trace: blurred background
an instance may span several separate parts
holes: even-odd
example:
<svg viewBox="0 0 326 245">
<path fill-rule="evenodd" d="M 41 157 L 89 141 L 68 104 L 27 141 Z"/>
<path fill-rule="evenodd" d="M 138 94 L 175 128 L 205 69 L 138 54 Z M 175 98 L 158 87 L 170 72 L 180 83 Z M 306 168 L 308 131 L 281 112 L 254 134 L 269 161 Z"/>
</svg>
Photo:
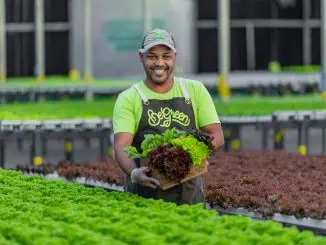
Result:
<svg viewBox="0 0 326 245">
<path fill-rule="evenodd" d="M 145 77 L 138 57 L 138 53 L 144 33 L 153 28 L 164 28 L 171 32 L 175 39 L 178 52 L 175 75 L 198 80 L 204 83 L 213 98 L 225 131 L 226 151 L 253 150 L 284 150 L 303 154 L 324 154 L 326 150 L 325 124 L 326 120 L 325 66 L 326 50 L 323 46 L 326 40 L 325 0 L 131 0 L 0 0 L 0 152 L 2 165 L 24 162 L 29 155 L 31 163 L 43 163 L 45 159 L 56 162 L 63 158 L 81 161 L 95 158 L 100 150 L 100 156 L 107 156 L 106 146 L 112 154 L 111 125 L 107 120 L 111 120 L 114 102 L 119 93 Z M 55 140 L 48 138 L 47 134 L 55 129 L 59 130 Z M 109 131 L 107 135 L 98 130 L 95 134 L 85 135 L 99 128 Z M 83 120 L 87 121 L 88 129 L 80 128 Z M 100 143 L 91 138 L 97 138 L 102 134 Z"/>
<path fill-rule="evenodd" d="M 197 74 L 214 75 L 204 80 L 215 80 L 217 73 L 222 65 L 219 61 L 223 45 L 229 50 L 226 55 L 227 71 L 234 72 L 249 72 L 253 76 L 258 71 L 318 71 L 321 63 L 321 0 L 232 0 L 228 1 L 208 0 L 177 0 L 173 1 L 141 0 L 96 0 L 92 1 L 78 0 L 0 0 L 4 6 L 5 26 L 5 51 L 0 48 L 1 56 L 6 52 L 5 58 L 6 77 L 14 77 L 47 75 L 68 75 L 72 70 L 84 77 L 87 72 L 95 78 L 132 77 L 142 78 L 143 73 L 137 54 L 144 32 L 156 27 L 168 29 L 175 38 L 178 48 L 178 63 L 176 72 L 180 74 Z M 223 44 L 219 36 L 224 26 L 227 32 L 228 43 Z M 231 77 L 230 86 L 236 83 Z M 221 20 L 228 20 L 220 27 Z M 227 16 L 218 15 L 220 10 Z"/>
</svg>

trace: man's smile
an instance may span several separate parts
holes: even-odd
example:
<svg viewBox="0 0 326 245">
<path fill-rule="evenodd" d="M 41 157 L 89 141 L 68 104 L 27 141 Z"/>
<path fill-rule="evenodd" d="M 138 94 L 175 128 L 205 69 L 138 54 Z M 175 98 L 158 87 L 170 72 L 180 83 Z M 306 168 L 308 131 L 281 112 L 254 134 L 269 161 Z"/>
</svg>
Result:
<svg viewBox="0 0 326 245">
<path fill-rule="evenodd" d="M 156 76 L 163 76 L 164 74 L 164 72 L 168 71 L 168 68 L 165 68 L 165 69 L 161 67 L 160 68 L 156 67 L 155 68 L 151 68 L 151 70 L 155 75 Z"/>
</svg>

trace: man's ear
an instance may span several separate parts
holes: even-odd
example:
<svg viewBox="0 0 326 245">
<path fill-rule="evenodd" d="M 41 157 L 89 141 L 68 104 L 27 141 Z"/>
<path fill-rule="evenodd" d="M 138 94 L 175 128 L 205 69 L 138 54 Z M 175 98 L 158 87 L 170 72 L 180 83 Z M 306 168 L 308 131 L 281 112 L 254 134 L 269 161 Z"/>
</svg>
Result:
<svg viewBox="0 0 326 245">
<path fill-rule="evenodd" d="M 140 52 L 139 53 L 139 57 L 141 62 L 145 61 L 144 60 L 144 54 Z"/>
</svg>

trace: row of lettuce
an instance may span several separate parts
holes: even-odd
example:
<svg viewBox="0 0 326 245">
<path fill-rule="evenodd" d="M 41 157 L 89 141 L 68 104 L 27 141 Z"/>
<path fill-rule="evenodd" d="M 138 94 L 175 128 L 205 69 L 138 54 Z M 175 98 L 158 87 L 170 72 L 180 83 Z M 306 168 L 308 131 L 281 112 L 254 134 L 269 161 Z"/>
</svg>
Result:
<svg viewBox="0 0 326 245">
<path fill-rule="evenodd" d="M 39 120 L 56 119 L 79 118 L 111 118 L 116 98 L 112 98 L 110 99 L 98 99 L 91 102 L 79 101 L 59 101 L 55 102 L 51 101 L 39 103 L 25 103 L 3 104 L 0 109 L 0 120 Z M 219 115 L 231 116 L 234 115 L 268 115 L 275 111 L 294 110 L 315 110 L 326 109 L 326 104 L 323 103 L 321 96 L 315 95 L 316 96 L 300 96 L 286 97 L 281 99 L 277 97 L 232 97 L 228 103 L 222 103 L 218 100 L 215 101 L 216 108 Z"/>
<path fill-rule="evenodd" d="M 45 180 L 39 177 L 27 177 L 16 171 L 0 170 L 0 244 L 53 244 L 57 245 L 64 244 L 131 244 L 136 245 L 149 244 L 235 244 L 286 244 L 290 245 L 299 244 L 313 244 L 317 245 L 326 244 L 326 238 L 315 236 L 309 231 L 300 232 L 295 228 L 284 228 L 279 224 L 269 221 L 254 221 L 248 218 L 231 216 L 217 216 L 215 211 L 205 209 L 200 205 L 191 206 L 187 205 L 179 206 L 161 201 L 141 198 L 127 193 L 115 192 L 108 192 L 99 188 L 87 188 L 77 184 L 54 180 Z"/>
</svg>

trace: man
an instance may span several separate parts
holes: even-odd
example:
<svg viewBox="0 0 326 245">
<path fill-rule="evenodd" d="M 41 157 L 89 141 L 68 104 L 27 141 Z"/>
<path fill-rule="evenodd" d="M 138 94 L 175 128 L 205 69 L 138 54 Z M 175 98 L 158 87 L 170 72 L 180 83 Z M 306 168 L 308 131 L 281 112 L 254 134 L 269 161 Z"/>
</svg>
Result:
<svg viewBox="0 0 326 245">
<path fill-rule="evenodd" d="M 130 159 L 123 149 L 128 146 L 133 145 L 141 152 L 140 146 L 145 134 L 151 134 L 164 133 L 167 129 L 175 127 L 180 130 L 190 132 L 194 129 L 199 128 L 214 137 L 213 144 L 216 151 L 224 146 L 224 138 L 220 122 L 210 95 L 202 83 L 198 81 L 188 80 L 172 76 L 176 61 L 176 48 L 174 40 L 170 33 L 165 30 L 155 29 L 146 34 L 143 40 L 142 47 L 139 51 L 139 56 L 146 75 L 146 79 L 123 92 L 119 95 L 114 108 L 113 118 L 115 159 L 126 174 L 125 185 L 126 191 L 148 198 L 161 199 L 179 204 L 190 204 L 205 203 L 203 188 L 202 177 L 200 176 L 165 191 L 160 190 L 158 180 L 148 176 L 149 168 L 141 167 L 139 161 Z M 177 117 L 180 113 L 184 113 L 185 117 Z"/>
</svg>

